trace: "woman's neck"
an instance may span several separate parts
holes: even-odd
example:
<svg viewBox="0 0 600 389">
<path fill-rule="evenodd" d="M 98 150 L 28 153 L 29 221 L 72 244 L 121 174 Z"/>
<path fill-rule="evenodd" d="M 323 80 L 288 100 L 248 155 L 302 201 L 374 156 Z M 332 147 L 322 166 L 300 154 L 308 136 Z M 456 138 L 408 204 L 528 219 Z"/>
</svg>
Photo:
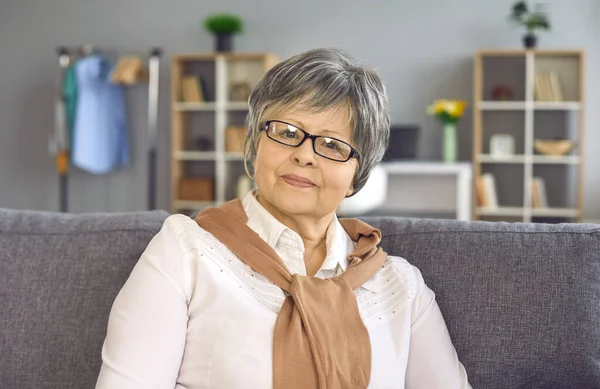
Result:
<svg viewBox="0 0 600 389">
<path fill-rule="evenodd" d="M 323 217 L 318 217 L 306 215 L 291 215 L 282 213 L 268 202 L 263 199 L 257 194 L 257 201 L 272 215 L 280 222 L 297 233 L 303 241 L 305 253 L 305 261 L 307 268 L 307 274 L 311 275 L 317 272 L 324 261 L 327 252 L 326 243 L 326 238 L 327 230 L 335 214 L 327 215 Z M 311 274 L 311 269 L 317 269 Z"/>
</svg>

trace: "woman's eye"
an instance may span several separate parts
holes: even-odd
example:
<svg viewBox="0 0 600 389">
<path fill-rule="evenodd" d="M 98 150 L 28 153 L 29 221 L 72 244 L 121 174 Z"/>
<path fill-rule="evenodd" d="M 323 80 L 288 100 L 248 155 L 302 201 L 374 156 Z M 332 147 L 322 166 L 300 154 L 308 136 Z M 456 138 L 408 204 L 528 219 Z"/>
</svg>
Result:
<svg viewBox="0 0 600 389">
<path fill-rule="evenodd" d="M 292 139 L 296 137 L 297 136 L 296 131 L 284 130 L 282 131 L 280 131 L 279 134 L 280 137 L 290 138 Z"/>
<path fill-rule="evenodd" d="M 329 149 L 337 151 L 340 151 L 341 149 L 340 145 L 337 142 L 333 141 L 328 141 L 330 142 L 324 141 L 324 146 Z"/>
</svg>

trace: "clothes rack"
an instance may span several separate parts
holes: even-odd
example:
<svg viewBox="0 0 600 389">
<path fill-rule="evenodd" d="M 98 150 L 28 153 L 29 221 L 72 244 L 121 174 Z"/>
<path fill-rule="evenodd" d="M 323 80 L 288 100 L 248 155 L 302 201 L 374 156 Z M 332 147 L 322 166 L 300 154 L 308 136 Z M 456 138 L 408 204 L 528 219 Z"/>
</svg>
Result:
<svg viewBox="0 0 600 389">
<path fill-rule="evenodd" d="M 147 152 L 148 156 L 147 191 L 147 209 L 152 210 L 156 209 L 157 173 L 157 137 L 158 115 L 159 83 L 160 58 L 162 54 L 162 49 L 155 47 L 150 49 L 142 47 L 110 46 L 98 46 L 87 44 L 82 46 L 72 47 L 60 46 L 57 50 L 59 61 L 60 71 L 56 96 L 58 101 L 55 110 L 54 130 L 51 136 L 51 153 L 55 155 L 56 168 L 59 176 L 59 207 L 61 212 L 68 212 L 68 202 L 69 165 L 70 155 L 68 134 L 64 130 L 64 109 L 65 97 L 62 92 L 62 85 L 66 71 L 72 62 L 72 58 L 76 55 L 83 56 L 88 55 L 97 50 L 100 52 L 105 51 L 121 52 L 125 54 L 138 54 L 143 53 L 148 56 L 148 128 L 149 146 Z"/>
</svg>

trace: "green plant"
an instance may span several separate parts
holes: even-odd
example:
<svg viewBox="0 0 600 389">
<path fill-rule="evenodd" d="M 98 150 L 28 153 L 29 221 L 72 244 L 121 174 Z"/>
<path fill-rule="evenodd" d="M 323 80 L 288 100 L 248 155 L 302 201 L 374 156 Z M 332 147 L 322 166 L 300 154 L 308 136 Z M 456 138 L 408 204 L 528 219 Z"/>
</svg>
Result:
<svg viewBox="0 0 600 389">
<path fill-rule="evenodd" d="M 525 1 L 518 1 L 513 5 L 510 17 L 514 22 L 525 27 L 529 33 L 533 33 L 536 30 L 549 30 L 551 27 L 547 14 L 540 5 L 536 5 L 532 11 Z"/>
<path fill-rule="evenodd" d="M 238 16 L 230 14 L 221 13 L 217 14 L 214 14 L 207 17 L 204 22 L 204 27 L 213 33 L 218 34 L 232 34 L 241 32 L 243 28 L 243 24 L 242 20 Z"/>
</svg>

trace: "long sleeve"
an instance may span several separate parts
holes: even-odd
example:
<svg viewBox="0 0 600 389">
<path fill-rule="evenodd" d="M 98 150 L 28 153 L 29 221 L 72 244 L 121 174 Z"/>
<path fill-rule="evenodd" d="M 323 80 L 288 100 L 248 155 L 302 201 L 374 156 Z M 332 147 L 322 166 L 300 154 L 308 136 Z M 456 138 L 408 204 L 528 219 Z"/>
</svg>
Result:
<svg viewBox="0 0 600 389">
<path fill-rule="evenodd" d="M 174 389 L 185 347 L 188 317 L 185 281 L 182 250 L 168 218 L 161 230 L 151 241 L 116 298 L 112 307 L 108 323 L 107 335 L 102 350 L 102 365 L 95 389 Z"/>
<path fill-rule="evenodd" d="M 459 360 L 433 292 L 425 283 L 419 270 L 414 267 L 417 277 L 417 295 L 413 304 L 413 317 L 412 321 L 410 346 L 406 377 L 406 389 L 471 389 L 465 368 Z"/>
</svg>

